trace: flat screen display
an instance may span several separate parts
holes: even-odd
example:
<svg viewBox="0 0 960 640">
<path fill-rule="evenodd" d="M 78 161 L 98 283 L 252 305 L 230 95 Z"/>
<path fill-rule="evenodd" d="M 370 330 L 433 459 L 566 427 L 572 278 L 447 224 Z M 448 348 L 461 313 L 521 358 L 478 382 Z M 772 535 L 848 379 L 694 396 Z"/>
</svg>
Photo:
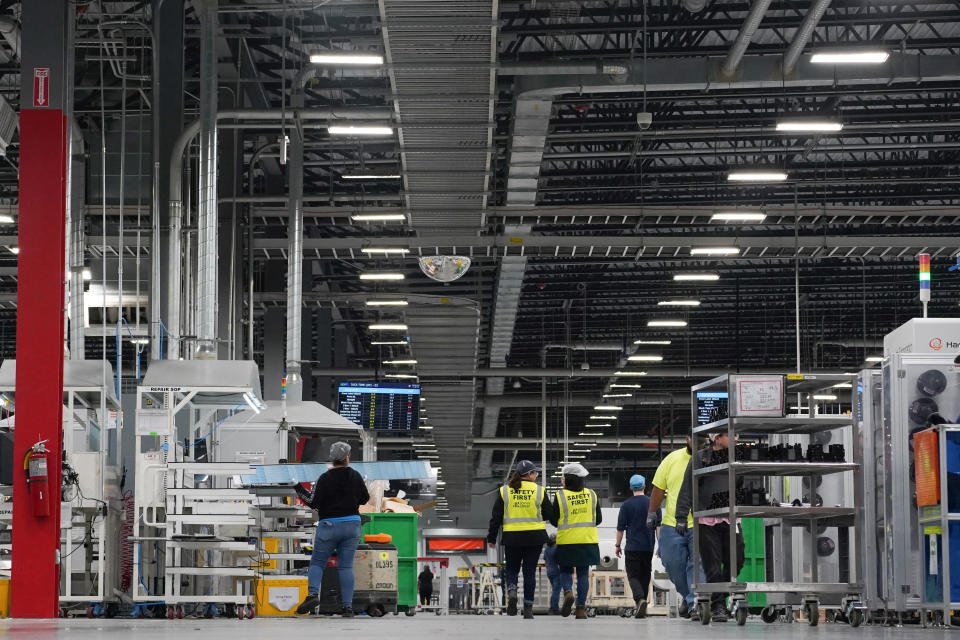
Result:
<svg viewBox="0 0 960 640">
<path fill-rule="evenodd" d="M 703 425 L 711 422 L 710 415 L 713 410 L 722 407 L 726 407 L 728 402 L 728 392 L 724 391 L 698 391 L 697 397 L 698 425 Z"/>
<path fill-rule="evenodd" d="M 409 384 L 366 382 L 342 382 L 338 389 L 340 415 L 365 429 L 377 431 L 408 431 L 418 428 L 420 388 L 419 384 Z"/>
</svg>

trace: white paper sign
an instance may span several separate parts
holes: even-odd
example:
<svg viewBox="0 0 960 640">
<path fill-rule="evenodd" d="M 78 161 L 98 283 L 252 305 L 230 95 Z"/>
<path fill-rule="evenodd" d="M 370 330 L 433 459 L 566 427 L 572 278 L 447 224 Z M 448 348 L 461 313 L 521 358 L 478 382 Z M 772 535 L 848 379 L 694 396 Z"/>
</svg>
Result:
<svg viewBox="0 0 960 640">
<path fill-rule="evenodd" d="M 783 390 L 781 379 L 773 379 L 769 380 L 738 380 L 738 390 L 739 410 L 745 414 L 753 412 L 773 412 L 782 410 Z"/>
<path fill-rule="evenodd" d="M 930 550 L 929 555 L 929 575 L 938 575 L 938 544 L 936 535 L 929 535 L 929 546 Z"/>
<path fill-rule="evenodd" d="M 137 416 L 137 420 L 136 431 L 138 435 L 165 435 L 169 432 L 168 411 L 164 410 L 147 409 L 138 411 Z"/>
<path fill-rule="evenodd" d="M 268 587 L 268 603 L 275 607 L 278 611 L 288 611 L 300 603 L 300 587 Z"/>
</svg>

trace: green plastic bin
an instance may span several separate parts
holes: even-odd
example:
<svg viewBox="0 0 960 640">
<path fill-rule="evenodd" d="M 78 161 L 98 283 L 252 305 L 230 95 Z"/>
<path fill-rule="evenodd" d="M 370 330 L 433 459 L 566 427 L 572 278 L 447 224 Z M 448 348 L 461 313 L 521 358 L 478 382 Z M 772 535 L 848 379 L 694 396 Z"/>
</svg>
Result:
<svg viewBox="0 0 960 640">
<path fill-rule="evenodd" d="M 371 513 L 366 515 L 371 520 L 363 525 L 363 535 L 385 533 L 392 536 L 392 544 L 396 547 L 400 558 L 416 558 L 418 554 L 418 525 L 419 515 L 415 513 Z"/>
<path fill-rule="evenodd" d="M 398 597 L 397 604 L 401 607 L 407 607 L 410 611 L 416 608 L 418 596 L 417 581 L 418 576 L 417 557 L 410 558 L 398 558 Z"/>
<path fill-rule="evenodd" d="M 763 519 L 759 518 L 743 518 L 741 524 L 743 533 L 745 552 L 745 560 L 744 567 L 738 577 L 740 582 L 766 582 L 765 549 L 765 529 Z M 766 606 L 767 602 L 766 593 L 748 593 L 747 598 L 748 606 L 752 608 L 761 608 Z"/>
</svg>

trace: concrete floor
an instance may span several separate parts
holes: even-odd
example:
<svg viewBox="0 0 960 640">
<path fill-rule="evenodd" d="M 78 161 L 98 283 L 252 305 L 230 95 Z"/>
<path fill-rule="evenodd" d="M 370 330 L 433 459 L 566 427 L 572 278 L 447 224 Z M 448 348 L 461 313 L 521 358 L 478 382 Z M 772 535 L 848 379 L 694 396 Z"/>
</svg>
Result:
<svg viewBox="0 0 960 640">
<path fill-rule="evenodd" d="M 828 638 L 832 640 L 859 640 L 887 638 L 902 640 L 935 640 L 957 636 L 949 630 L 906 627 L 900 629 L 869 626 L 853 629 L 843 624 L 824 624 L 815 628 L 798 623 L 766 625 L 758 619 L 749 621 L 745 627 L 738 627 L 732 622 L 711 625 L 708 631 L 698 624 L 683 620 L 659 618 L 641 620 L 601 617 L 584 621 L 544 616 L 532 621 L 502 616 L 449 616 L 419 615 L 414 618 L 388 616 L 382 619 L 357 618 L 353 620 L 334 618 L 255 619 L 251 621 L 187 619 L 174 621 L 158 620 L 97 620 L 79 619 L 40 621 L 0 620 L 0 636 L 35 640 L 86 640 L 101 638 L 156 640 L 196 638 L 206 640 L 236 640 L 243 637 L 269 639 L 287 636 L 296 640 L 309 639 L 319 633 L 348 634 L 349 640 L 383 640 L 385 635 L 415 639 L 442 638 L 461 640 L 514 640 L 522 630 L 529 637 L 548 637 L 552 640 L 577 640 L 585 632 L 605 640 L 635 640 L 639 637 L 679 637 L 683 634 L 704 638 L 762 638 L 775 631 L 777 639 Z"/>
</svg>

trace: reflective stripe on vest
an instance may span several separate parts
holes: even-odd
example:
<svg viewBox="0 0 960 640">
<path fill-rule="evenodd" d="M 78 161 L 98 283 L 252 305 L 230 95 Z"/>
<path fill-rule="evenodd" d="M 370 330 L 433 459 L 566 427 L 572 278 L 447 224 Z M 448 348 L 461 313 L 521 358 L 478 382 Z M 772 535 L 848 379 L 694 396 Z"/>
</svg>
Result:
<svg viewBox="0 0 960 640">
<path fill-rule="evenodd" d="M 543 487 L 532 482 L 522 481 L 520 490 L 516 491 L 507 486 L 501 486 L 500 491 L 504 506 L 503 528 L 504 532 L 517 531 L 545 530 L 545 524 L 542 517 L 541 506 L 543 498 Z"/>
<path fill-rule="evenodd" d="M 579 492 L 571 492 L 560 490 L 557 497 L 561 513 L 558 522 L 557 544 L 586 544 L 598 542 L 598 533 L 596 529 L 596 520 L 597 498 L 595 492 L 589 489 L 585 489 Z M 587 497 L 588 508 L 573 514 L 571 521 L 571 505 L 569 500 L 583 495 Z"/>
</svg>

